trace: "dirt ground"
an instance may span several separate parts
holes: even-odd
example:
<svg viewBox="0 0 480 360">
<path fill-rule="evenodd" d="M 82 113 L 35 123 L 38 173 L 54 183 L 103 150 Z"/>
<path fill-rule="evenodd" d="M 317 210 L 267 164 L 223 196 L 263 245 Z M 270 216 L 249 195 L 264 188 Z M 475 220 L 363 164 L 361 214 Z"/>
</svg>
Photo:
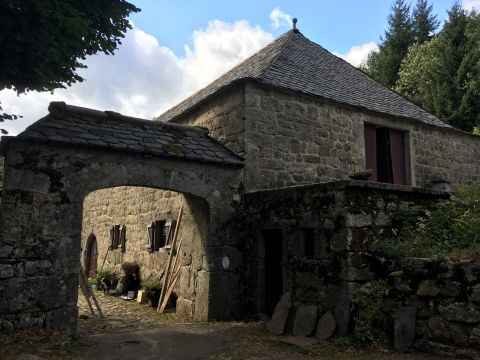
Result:
<svg viewBox="0 0 480 360">
<path fill-rule="evenodd" d="M 376 349 L 361 351 L 353 349 L 345 339 L 335 339 L 304 348 L 282 342 L 279 337 L 268 334 L 260 323 L 230 322 L 198 323 L 186 323 L 177 319 L 173 313 L 159 314 L 151 307 L 139 304 L 135 301 L 126 301 L 116 297 L 96 293 L 105 317 L 104 319 L 90 313 L 83 297 L 79 293 L 79 309 L 78 332 L 72 341 L 66 334 L 43 331 L 0 337 L 0 360 L 33 360 L 56 359 L 76 360 L 80 359 L 99 360 L 154 360 L 193 360 L 197 359 L 220 360 L 253 359 L 257 360 L 270 359 L 284 360 L 295 359 L 333 359 L 346 360 L 353 359 L 378 360 L 382 359 L 403 360 L 428 360 L 441 359 L 437 356 L 416 353 L 396 354 L 385 348 L 377 346 Z"/>
</svg>

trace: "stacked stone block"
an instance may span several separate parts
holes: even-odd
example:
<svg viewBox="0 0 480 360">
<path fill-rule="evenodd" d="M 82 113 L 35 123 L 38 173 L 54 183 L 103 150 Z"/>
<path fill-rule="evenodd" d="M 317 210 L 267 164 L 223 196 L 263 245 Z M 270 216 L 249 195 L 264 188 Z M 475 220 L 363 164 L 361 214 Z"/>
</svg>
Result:
<svg viewBox="0 0 480 360">
<path fill-rule="evenodd" d="M 351 312 L 353 296 L 358 289 L 372 278 L 365 254 L 368 248 L 385 228 L 390 226 L 392 216 L 403 202 L 427 203 L 447 195 L 435 191 L 415 189 L 407 187 L 356 181 L 344 181 L 250 193 L 246 196 L 247 212 L 253 221 L 244 237 L 251 240 L 245 244 L 249 253 L 243 279 L 246 285 L 245 299 L 250 312 L 254 313 L 263 311 L 265 280 L 263 271 L 265 255 L 261 253 L 261 229 L 282 228 L 284 246 L 283 291 L 291 293 L 292 301 L 295 307 L 316 306 L 333 314 L 336 321 L 336 335 L 346 335 L 351 329 Z M 303 229 L 315 229 L 315 255 L 311 258 L 305 256 Z"/>
<path fill-rule="evenodd" d="M 463 358 L 476 359 L 480 358 L 480 263 L 476 261 L 436 261 L 425 258 L 408 258 L 390 264 L 388 268 L 392 275 L 387 279 L 391 289 L 387 298 L 384 300 L 382 310 L 386 320 L 384 324 L 389 324 L 386 330 L 390 334 L 394 333 L 395 348 L 400 342 L 399 350 L 408 350 L 411 346 L 421 351 Z M 405 335 L 392 331 L 392 324 L 396 329 L 401 321 L 410 329 L 408 336 L 409 342 L 405 344 Z M 411 316 L 406 316 L 405 308 L 411 309 Z"/>
</svg>

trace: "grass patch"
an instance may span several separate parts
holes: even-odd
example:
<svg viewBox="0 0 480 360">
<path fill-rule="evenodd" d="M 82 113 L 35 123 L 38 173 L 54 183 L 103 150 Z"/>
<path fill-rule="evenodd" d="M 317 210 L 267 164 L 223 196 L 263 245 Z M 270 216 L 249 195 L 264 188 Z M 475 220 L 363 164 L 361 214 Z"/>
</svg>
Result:
<svg viewBox="0 0 480 360">
<path fill-rule="evenodd" d="M 266 330 L 259 326 L 247 326 L 234 327 L 231 331 L 233 336 L 237 339 L 241 339 L 259 358 L 263 358 L 262 355 L 268 354 L 273 358 L 296 358 L 303 359 L 305 358 L 345 360 L 357 359 L 364 360 L 376 360 L 385 359 L 385 354 L 392 352 L 378 343 L 372 342 L 370 346 L 358 349 L 350 337 L 334 338 L 327 341 L 322 341 L 317 344 L 310 347 L 303 348 L 295 345 L 282 342 L 280 338 L 267 332 Z M 222 355 L 221 359 L 241 359 L 250 358 L 245 351 L 232 350 L 234 351 Z"/>
<path fill-rule="evenodd" d="M 441 200 L 428 207 L 406 204 L 394 216 L 392 228 L 384 233 L 380 239 L 370 247 L 370 249 L 394 258 L 412 257 L 451 258 L 476 259 L 480 258 L 480 186 L 463 186 L 458 189 L 449 200 Z"/>
<path fill-rule="evenodd" d="M 38 356 L 43 359 L 78 359 L 81 354 L 84 353 L 86 344 L 82 340 L 77 333 L 73 336 L 64 332 L 41 329 L 42 330 L 21 331 L 10 335 L 4 334 L 0 334 L 0 343 L 2 359 L 23 359 L 29 356 Z"/>
</svg>

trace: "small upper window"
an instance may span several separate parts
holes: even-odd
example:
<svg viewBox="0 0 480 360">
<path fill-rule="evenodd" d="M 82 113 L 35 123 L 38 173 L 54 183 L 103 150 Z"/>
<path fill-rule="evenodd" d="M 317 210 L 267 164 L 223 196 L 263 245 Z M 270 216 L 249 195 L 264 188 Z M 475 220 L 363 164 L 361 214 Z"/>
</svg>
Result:
<svg viewBox="0 0 480 360">
<path fill-rule="evenodd" d="M 168 247 L 170 245 L 175 227 L 175 220 L 157 220 L 148 225 L 148 242 L 147 246 L 150 251 L 158 251 L 162 248 Z"/>
<path fill-rule="evenodd" d="M 377 127 L 369 124 L 365 124 L 365 142 L 366 168 L 374 170 L 370 180 L 381 182 L 397 184 L 406 184 L 406 171 L 405 148 L 405 139 L 404 132 L 384 127 Z"/>
<path fill-rule="evenodd" d="M 110 228 L 110 237 L 109 248 L 112 250 L 121 248 L 120 249 L 124 250 L 125 248 L 126 231 L 126 227 L 123 225 L 115 225 Z"/>
</svg>

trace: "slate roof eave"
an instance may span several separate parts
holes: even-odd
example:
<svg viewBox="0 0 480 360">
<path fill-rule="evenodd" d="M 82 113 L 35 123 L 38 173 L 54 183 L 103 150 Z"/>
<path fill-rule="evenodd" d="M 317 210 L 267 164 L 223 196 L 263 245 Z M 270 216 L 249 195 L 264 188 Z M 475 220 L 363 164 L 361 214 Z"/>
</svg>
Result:
<svg viewBox="0 0 480 360">
<path fill-rule="evenodd" d="M 114 112 L 97 110 L 69 105 L 62 102 L 52 102 L 49 107 L 49 114 L 28 127 L 25 131 L 13 138 L 7 138 L 1 142 L 5 145 L 10 142 L 23 140 L 60 145 L 78 146 L 117 152 L 119 151 L 173 159 L 232 166 L 243 166 L 244 159 L 208 135 L 208 129 L 204 128 L 142 119 L 122 115 Z"/>
<path fill-rule="evenodd" d="M 146 152 L 132 150 L 112 149 L 105 147 L 86 144 L 71 144 L 63 142 L 37 139 L 19 138 L 16 136 L 2 136 L 0 140 L 0 155 L 6 155 L 6 150 L 11 143 L 21 142 L 36 143 L 42 145 L 50 145 L 64 147 L 83 149 L 93 149 L 110 153 L 128 153 L 142 156 L 148 158 L 159 156 Z M 177 155 L 163 155 L 160 157 L 172 160 L 178 160 L 222 166 L 231 167 L 243 167 L 244 165 L 243 161 L 237 163 L 229 162 L 218 162 L 199 159 L 193 159 L 187 158 Z"/>
<path fill-rule="evenodd" d="M 380 114 L 384 114 L 399 118 L 406 118 L 436 127 L 453 128 L 436 117 L 392 90 L 385 87 L 360 70 L 343 60 L 330 53 L 326 49 L 304 37 L 299 31 L 291 30 L 280 37 L 205 87 L 159 116 L 156 120 L 171 121 L 197 108 L 221 91 L 236 83 L 249 80 L 253 80 L 263 84 L 322 98 Z M 328 83 L 329 77 L 334 80 L 333 85 Z M 255 61 L 264 61 L 264 64 L 256 64 Z M 320 71 L 315 71 L 315 65 Z M 322 75 L 325 79 L 322 84 Z"/>
</svg>

